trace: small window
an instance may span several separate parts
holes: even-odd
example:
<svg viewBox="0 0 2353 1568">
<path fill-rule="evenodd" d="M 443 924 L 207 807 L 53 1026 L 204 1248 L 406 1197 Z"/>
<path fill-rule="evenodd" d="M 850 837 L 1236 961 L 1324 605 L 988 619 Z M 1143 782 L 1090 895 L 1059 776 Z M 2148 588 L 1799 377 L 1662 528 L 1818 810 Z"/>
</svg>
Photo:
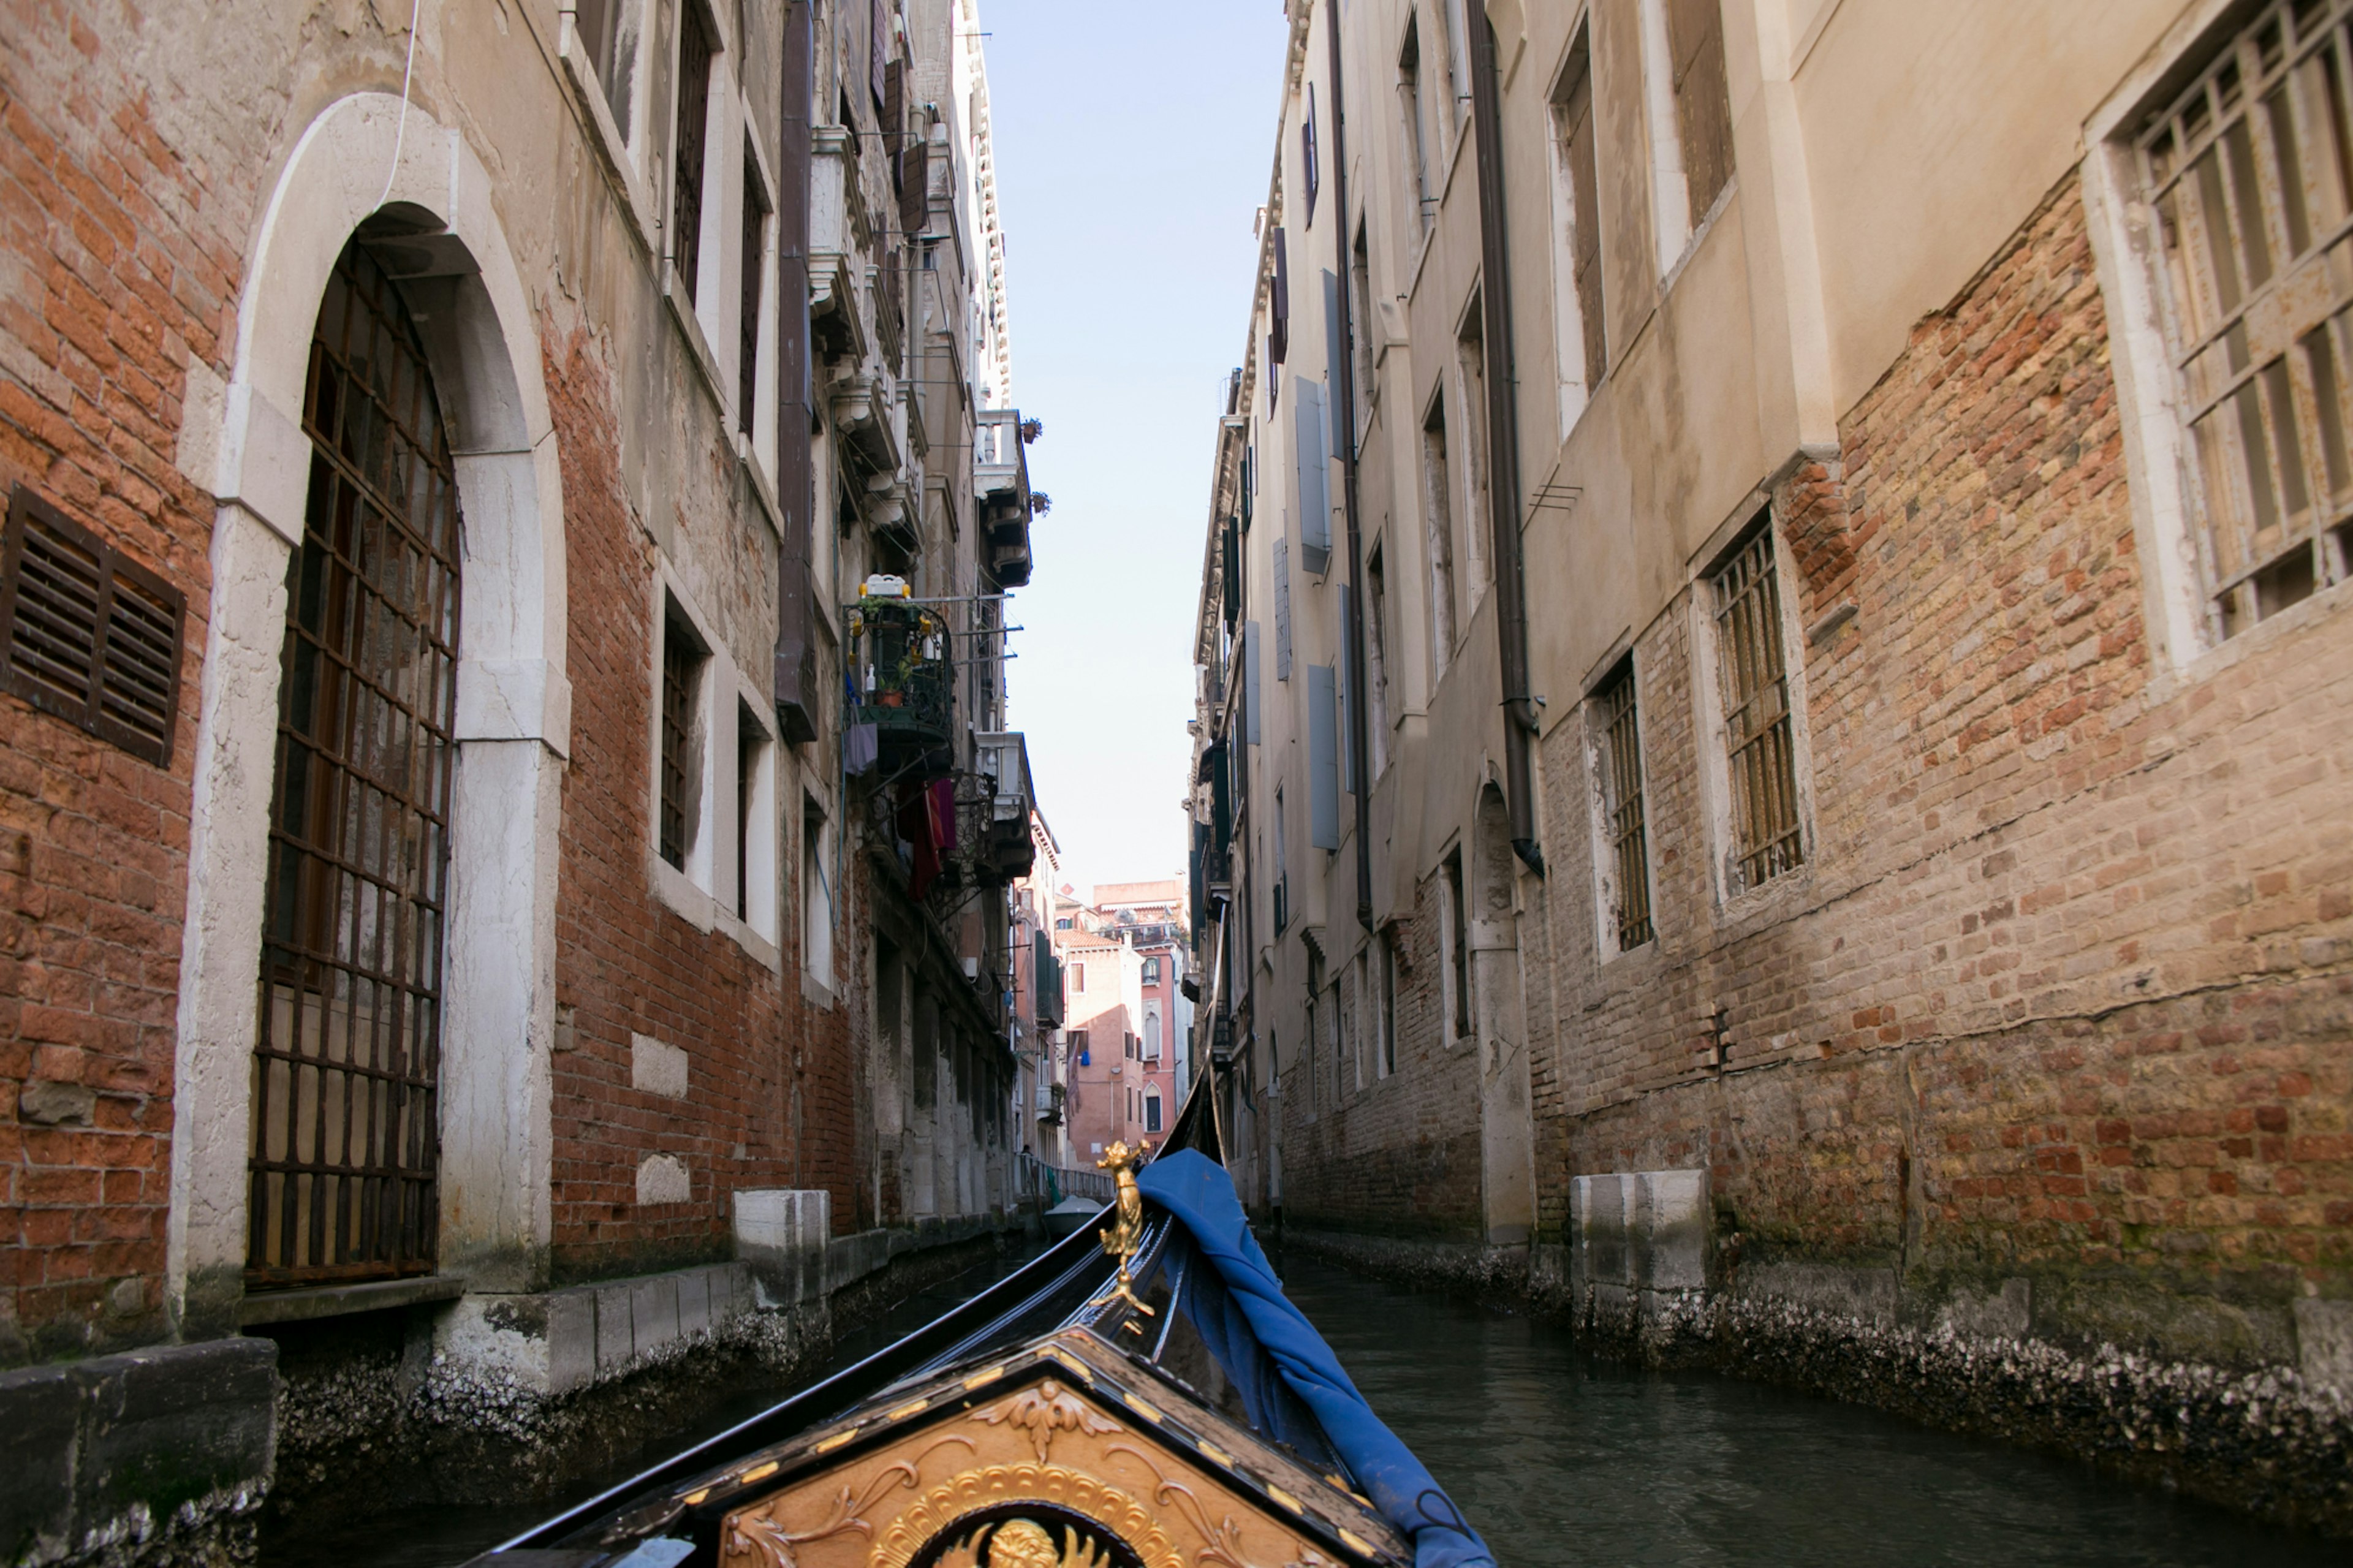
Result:
<svg viewBox="0 0 2353 1568">
<path fill-rule="evenodd" d="M 1447 926 L 1451 1026 L 1456 1040 L 1467 1039 L 1473 1031 L 1469 980 L 1467 917 L 1461 853 L 1459 846 L 1444 862 L 1444 894 Z"/>
<path fill-rule="evenodd" d="M 1398 957 L 1394 926 L 1383 928 L 1378 936 L 1379 1075 L 1385 1078 L 1397 1071 L 1397 1032 L 1396 1011 Z"/>
<path fill-rule="evenodd" d="M 14 489 L 0 553 L 0 640 L 6 647 L 5 688 L 32 705 L 157 766 L 168 767 L 174 740 L 185 598 L 159 576 L 80 528 L 21 485 Z"/>
<path fill-rule="evenodd" d="M 1581 30 L 1552 97 L 1553 256 L 1556 342 L 1560 394 L 1560 427 L 1564 437 L 1607 370 L 1602 270 L 1599 264 L 1598 183 L 1589 56 L 1586 36 Z"/>
<path fill-rule="evenodd" d="M 775 742 L 749 705 L 739 701 L 736 710 L 736 916 L 765 939 L 776 940 L 778 867 L 775 800 Z"/>
<path fill-rule="evenodd" d="M 1301 126 L 1303 167 L 1305 199 L 1305 226 L 1312 228 L 1320 184 L 1314 88 L 1312 80 L 1305 87 L 1305 106 Z"/>
<path fill-rule="evenodd" d="M 2353 341 L 2341 288 L 2305 286 L 2320 275 L 2302 261 L 2339 235 L 2353 208 L 2353 95 L 2347 67 L 2353 26 L 2309 0 L 2290 8 L 2272 7 L 2225 46 L 2202 76 L 2142 130 L 2137 150 L 2144 196 L 2156 216 L 2163 320 L 2198 478 L 2196 552 L 2210 638 L 2221 641 L 2353 574 L 2353 458 L 2348 458 L 2347 361 Z"/>
<path fill-rule="evenodd" d="M 1463 510 L 1462 523 L 1472 604 L 1474 607 L 1489 582 L 1485 524 L 1488 518 L 1488 409 L 1482 298 L 1475 293 L 1466 310 L 1457 341 L 1457 376 L 1462 427 L 1460 438 Z"/>
<path fill-rule="evenodd" d="M 1086 967 L 1084 963 L 1073 963 L 1071 966 L 1071 990 L 1074 993 L 1083 993 L 1086 988 Z"/>
<path fill-rule="evenodd" d="M 834 980 L 833 938 L 834 905 L 830 871 L 832 864 L 827 818 L 820 805 L 813 799 L 805 800 L 802 828 L 802 895 L 804 964 L 809 973 L 829 987 Z"/>
<path fill-rule="evenodd" d="M 664 620 L 661 658 L 659 848 L 663 860 L 682 870 L 700 837 L 703 770 L 702 759 L 701 685 L 709 656 L 675 606 Z"/>
<path fill-rule="evenodd" d="M 1398 89 L 1401 124 L 1408 205 L 1414 215 L 1416 234 L 1427 233 L 1431 216 L 1429 163 L 1422 98 L 1418 17 L 1408 21 L 1398 66 Z"/>
<path fill-rule="evenodd" d="M 1723 704 L 1725 751 L 1730 773 L 1735 890 L 1757 887 L 1800 865 L 1804 859 L 1797 794 L 1792 718 L 1773 535 L 1767 525 L 1714 578 L 1715 647 Z"/>
<path fill-rule="evenodd" d="M 738 417 L 741 429 L 755 431 L 760 407 L 759 354 L 765 317 L 766 240 L 770 205 L 760 174 L 757 156 L 747 137 L 743 154 L 743 213 L 741 235 L 741 281 L 738 333 Z"/>
<path fill-rule="evenodd" d="M 1353 323 L 1350 343 L 1356 428 L 1360 433 L 1368 423 L 1375 402 L 1376 374 L 1374 355 L 1376 325 L 1371 288 L 1368 238 L 1366 224 L 1360 220 L 1353 241 L 1350 266 L 1350 300 Z"/>
<path fill-rule="evenodd" d="M 1376 542 L 1366 559 L 1366 576 L 1370 623 L 1366 643 L 1367 680 L 1370 695 L 1368 720 L 1372 773 L 1377 778 L 1386 772 L 1390 725 L 1387 631 L 1390 615 L 1383 543 Z"/>
<path fill-rule="evenodd" d="M 1143 967 L 1142 984 L 1148 986 L 1160 984 L 1161 979 L 1161 960 L 1157 957 L 1145 958 Z"/>
<path fill-rule="evenodd" d="M 699 0 L 686 0 L 681 8 L 678 97 L 674 150 L 670 239 L 675 270 L 690 301 L 696 300 L 700 269 L 704 180 L 715 47 Z"/>
<path fill-rule="evenodd" d="M 1618 952 L 1625 952 L 1652 940 L 1650 903 L 1645 804 L 1633 666 L 1630 654 L 1595 697 L 1600 731 L 1601 795 L 1608 850 L 1603 859 L 1609 919 Z"/>
<path fill-rule="evenodd" d="M 1443 676 L 1451 659 L 1455 641 L 1457 607 L 1451 472 L 1444 401 L 1434 397 L 1424 423 L 1422 442 L 1425 529 L 1430 569 L 1430 593 L 1433 681 Z"/>
<path fill-rule="evenodd" d="M 1144 1120 L 1145 1131 L 1148 1133 L 1161 1132 L 1163 1126 L 1163 1101 L 1156 1089 L 1146 1094 L 1144 1103 Z"/>
<path fill-rule="evenodd" d="M 575 32 L 586 47 L 590 66 L 604 94 L 614 122 L 626 142 L 632 136 L 632 113 L 642 0 L 576 0 Z"/>
</svg>

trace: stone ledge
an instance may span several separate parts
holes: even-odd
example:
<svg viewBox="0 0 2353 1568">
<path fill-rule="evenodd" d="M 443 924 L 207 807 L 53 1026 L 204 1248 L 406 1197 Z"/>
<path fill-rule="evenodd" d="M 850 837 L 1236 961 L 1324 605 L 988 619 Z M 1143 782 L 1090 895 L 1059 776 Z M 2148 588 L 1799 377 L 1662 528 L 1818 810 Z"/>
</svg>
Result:
<svg viewBox="0 0 2353 1568">
<path fill-rule="evenodd" d="M 159 1346 L 78 1363 L 0 1373 L 0 1561 L 57 1561 L 107 1542 L 139 1542 L 162 1534 L 186 1536 L 250 1530 L 250 1516 L 269 1486 L 275 1457 L 276 1343 L 267 1339 L 233 1338 L 184 1346 Z"/>
<path fill-rule="evenodd" d="M 435 1275 L 399 1279 L 377 1280 L 248 1295 L 240 1309 L 240 1323 L 249 1326 L 297 1321 L 452 1300 L 465 1293 L 466 1280 L 457 1276 Z"/>
</svg>

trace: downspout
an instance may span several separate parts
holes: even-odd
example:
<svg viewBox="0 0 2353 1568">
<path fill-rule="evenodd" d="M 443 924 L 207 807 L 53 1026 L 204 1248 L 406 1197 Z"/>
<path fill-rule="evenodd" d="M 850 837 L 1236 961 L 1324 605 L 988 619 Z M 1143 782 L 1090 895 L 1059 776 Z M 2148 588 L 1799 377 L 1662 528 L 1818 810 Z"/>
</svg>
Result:
<svg viewBox="0 0 2353 1568">
<path fill-rule="evenodd" d="M 1505 726 L 1507 804 L 1514 851 L 1527 868 L 1542 877 L 1546 867 L 1535 835 L 1529 742 L 1538 727 L 1529 685 L 1525 572 L 1520 540 L 1516 392 L 1501 162 L 1499 96 L 1493 31 L 1482 8 L 1472 14 L 1471 32 L 1472 104 L 1482 249 L 1484 373 L 1488 387 L 1489 506 L 1493 553 L 1496 563 L 1497 622 Z"/>
<path fill-rule="evenodd" d="M 1368 616 L 1363 599 L 1364 576 L 1361 542 L 1352 310 L 1353 254 L 1349 227 L 1340 21 L 1337 0 L 1334 1 L 1325 17 L 1329 57 L 1334 211 L 1337 219 L 1335 268 L 1340 282 L 1336 290 L 1339 363 L 1330 368 L 1345 437 L 1339 445 L 1343 467 L 1343 494 L 1348 558 L 1347 641 L 1351 776 L 1355 784 L 1356 920 L 1366 932 L 1373 931 L 1372 873 L 1369 838 L 1371 779 L 1368 771 L 1366 626 Z"/>
<path fill-rule="evenodd" d="M 811 347 L 807 276 L 811 161 L 810 113 L 814 87 L 812 0 L 787 0 L 783 30 L 778 210 L 779 389 L 777 498 L 785 521 L 778 558 L 777 628 L 773 688 L 780 734 L 788 744 L 815 739 L 815 677 L 809 558 L 815 501 L 813 495 Z"/>
</svg>

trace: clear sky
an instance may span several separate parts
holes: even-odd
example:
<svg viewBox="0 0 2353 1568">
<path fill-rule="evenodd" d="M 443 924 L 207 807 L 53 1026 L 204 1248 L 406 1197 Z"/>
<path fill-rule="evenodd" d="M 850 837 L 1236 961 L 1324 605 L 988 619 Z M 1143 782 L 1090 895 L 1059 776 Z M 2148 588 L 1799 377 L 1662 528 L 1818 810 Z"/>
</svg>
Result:
<svg viewBox="0 0 2353 1568">
<path fill-rule="evenodd" d="M 1051 495 L 1051 512 L 1034 525 L 1035 575 L 1013 604 L 1017 659 L 1007 668 L 1012 724 L 1025 731 L 1041 805 L 1064 853 L 1064 879 L 1078 885 L 1183 874 L 1193 676 L 1191 639 L 1206 525 L 1209 468 L 1226 377 L 1243 352 L 1256 245 L 1252 220 L 1268 190 L 1288 28 L 1280 0 L 1199 0 L 1178 5 L 1121 0 L 981 0 L 1001 216 L 1006 229 L 1015 401 L 1046 427 L 1029 453 L 1033 486 Z"/>
</svg>

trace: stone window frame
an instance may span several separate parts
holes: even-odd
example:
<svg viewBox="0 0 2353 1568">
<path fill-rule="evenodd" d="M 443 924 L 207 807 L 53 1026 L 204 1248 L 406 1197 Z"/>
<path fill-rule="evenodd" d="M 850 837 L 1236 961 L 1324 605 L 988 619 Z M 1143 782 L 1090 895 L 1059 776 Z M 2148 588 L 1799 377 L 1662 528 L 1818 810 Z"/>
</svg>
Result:
<svg viewBox="0 0 2353 1568">
<path fill-rule="evenodd" d="M 1649 160 L 1647 168 L 1655 270 L 1662 293 L 1670 288 L 1740 187 L 1736 163 L 1705 212 L 1692 212 L 1673 82 L 1666 7 L 1671 0 L 1636 0 L 1642 99 L 1641 118 Z"/>
<path fill-rule="evenodd" d="M 633 78 L 628 125 L 617 121 L 594 62 L 592 43 L 578 31 L 577 0 L 559 0 L 557 49 L 564 79 L 592 132 L 602 168 L 617 190 L 649 255 L 658 259 L 661 254 L 659 227 L 646 172 L 653 80 L 646 43 L 655 0 L 607 0 L 615 14 L 617 32 L 634 20 L 637 25 L 631 67 Z"/>
<path fill-rule="evenodd" d="M 1767 484 L 1746 496 L 1692 558 L 1686 590 L 1694 732 L 1698 737 L 1700 796 L 1709 848 L 1708 869 L 1714 905 L 1721 919 L 1745 918 L 1761 906 L 1776 907 L 1795 889 L 1811 888 L 1820 858 L 1807 687 L 1806 641 L 1798 619 L 1801 587 L 1781 530 L 1781 517 Z M 1801 863 L 1755 886 L 1741 886 L 1730 871 L 1737 848 L 1729 752 L 1717 643 L 1715 579 L 1766 531 L 1774 537 L 1773 562 L 1784 664 Z"/>
<path fill-rule="evenodd" d="M 1558 439 L 1567 442 L 1612 368 L 1607 340 L 1608 290 L 1605 258 L 1598 254 L 1592 268 L 1595 321 L 1589 321 L 1574 271 L 1577 238 L 1588 228 L 1599 231 L 1599 105 L 1589 5 L 1577 7 L 1546 89 L 1545 109 L 1548 200 L 1546 246 L 1553 320 Z M 1594 163 L 1594 213 L 1577 213 L 1575 174 L 1567 156 L 1564 95 L 1571 84 L 1571 68 L 1581 55 L 1584 68 L 1588 151 Z M 1596 374 L 1587 347 L 1598 331 L 1601 341 L 1600 369 Z"/>
<path fill-rule="evenodd" d="M 191 779 L 188 908 L 182 940 L 165 1279 L 167 1308 L 184 1340 L 234 1333 L 248 1314 L 243 1297 L 253 1053 L 269 796 L 248 783 L 269 774 L 277 723 L 288 561 L 302 537 L 311 451 L 299 425 L 318 302 L 336 258 L 379 202 L 439 223 L 413 236 L 417 264 L 400 279 L 433 300 L 425 346 L 448 415 L 466 524 L 469 605 L 460 630 L 454 739 L 458 744 L 441 1068 L 439 1290 L 535 1290 L 545 1286 L 553 1151 L 551 1053 L 558 1029 L 553 968 L 562 773 L 571 746 L 562 467 L 544 385 L 536 313 L 491 195 L 497 186 L 463 132 L 391 92 L 362 91 L 335 100 L 287 134 L 289 151 L 258 219 L 233 323 L 226 383 L 201 358 L 190 361 L 176 466 L 216 501 L 208 618 Z M 276 1318 L 364 1310 L 390 1299 L 360 1288 L 277 1308 Z"/>
<path fill-rule="evenodd" d="M 1596 666 L 1585 683 L 1583 739 L 1586 754 L 1597 962 L 1603 964 L 1660 945 L 1655 855 L 1651 853 L 1653 768 L 1651 764 L 1651 684 L 1632 638 L 1621 636 Z M 1613 765 L 1605 698 L 1617 685 L 1622 674 L 1632 691 L 1632 716 L 1646 842 L 1641 859 L 1651 936 L 1630 948 L 1619 945 L 1619 850 L 1609 796 Z"/>
<path fill-rule="evenodd" d="M 2181 419 L 2179 381 L 2163 318 L 2161 261 L 2155 216 L 2141 198 L 2137 137 L 2147 116 L 2169 100 L 2263 13 L 2249 14 L 2239 0 L 2198 0 L 2084 121 L 2080 181 L 2088 237 L 2108 325 L 2110 355 L 2116 384 L 2128 497 L 2141 571 L 2144 618 L 2159 698 L 2178 681 L 2200 682 L 2353 603 L 2353 584 L 2322 585 L 2307 598 L 2223 639 L 2211 635 L 2199 552 L 2198 467 L 2191 441 Z"/>
<path fill-rule="evenodd" d="M 738 799 L 740 754 L 736 741 L 738 714 L 747 709 L 764 730 L 768 768 L 775 770 L 776 740 L 767 703 L 669 558 L 661 557 L 650 577 L 650 621 L 646 673 L 648 741 L 646 863 L 649 892 L 701 932 L 724 934 L 771 972 L 782 972 L 781 931 L 737 916 L 738 814 L 730 806 Z M 689 764 L 698 770 L 699 820 L 681 868 L 670 863 L 660 852 L 663 657 L 668 623 L 675 620 L 703 646 L 703 658 L 694 696 L 696 754 Z M 771 860 L 782 852 L 781 825 L 769 824 L 761 840 Z M 780 868 L 765 879 L 771 888 L 780 879 Z M 767 791 L 771 807 L 778 791 Z"/>
</svg>

